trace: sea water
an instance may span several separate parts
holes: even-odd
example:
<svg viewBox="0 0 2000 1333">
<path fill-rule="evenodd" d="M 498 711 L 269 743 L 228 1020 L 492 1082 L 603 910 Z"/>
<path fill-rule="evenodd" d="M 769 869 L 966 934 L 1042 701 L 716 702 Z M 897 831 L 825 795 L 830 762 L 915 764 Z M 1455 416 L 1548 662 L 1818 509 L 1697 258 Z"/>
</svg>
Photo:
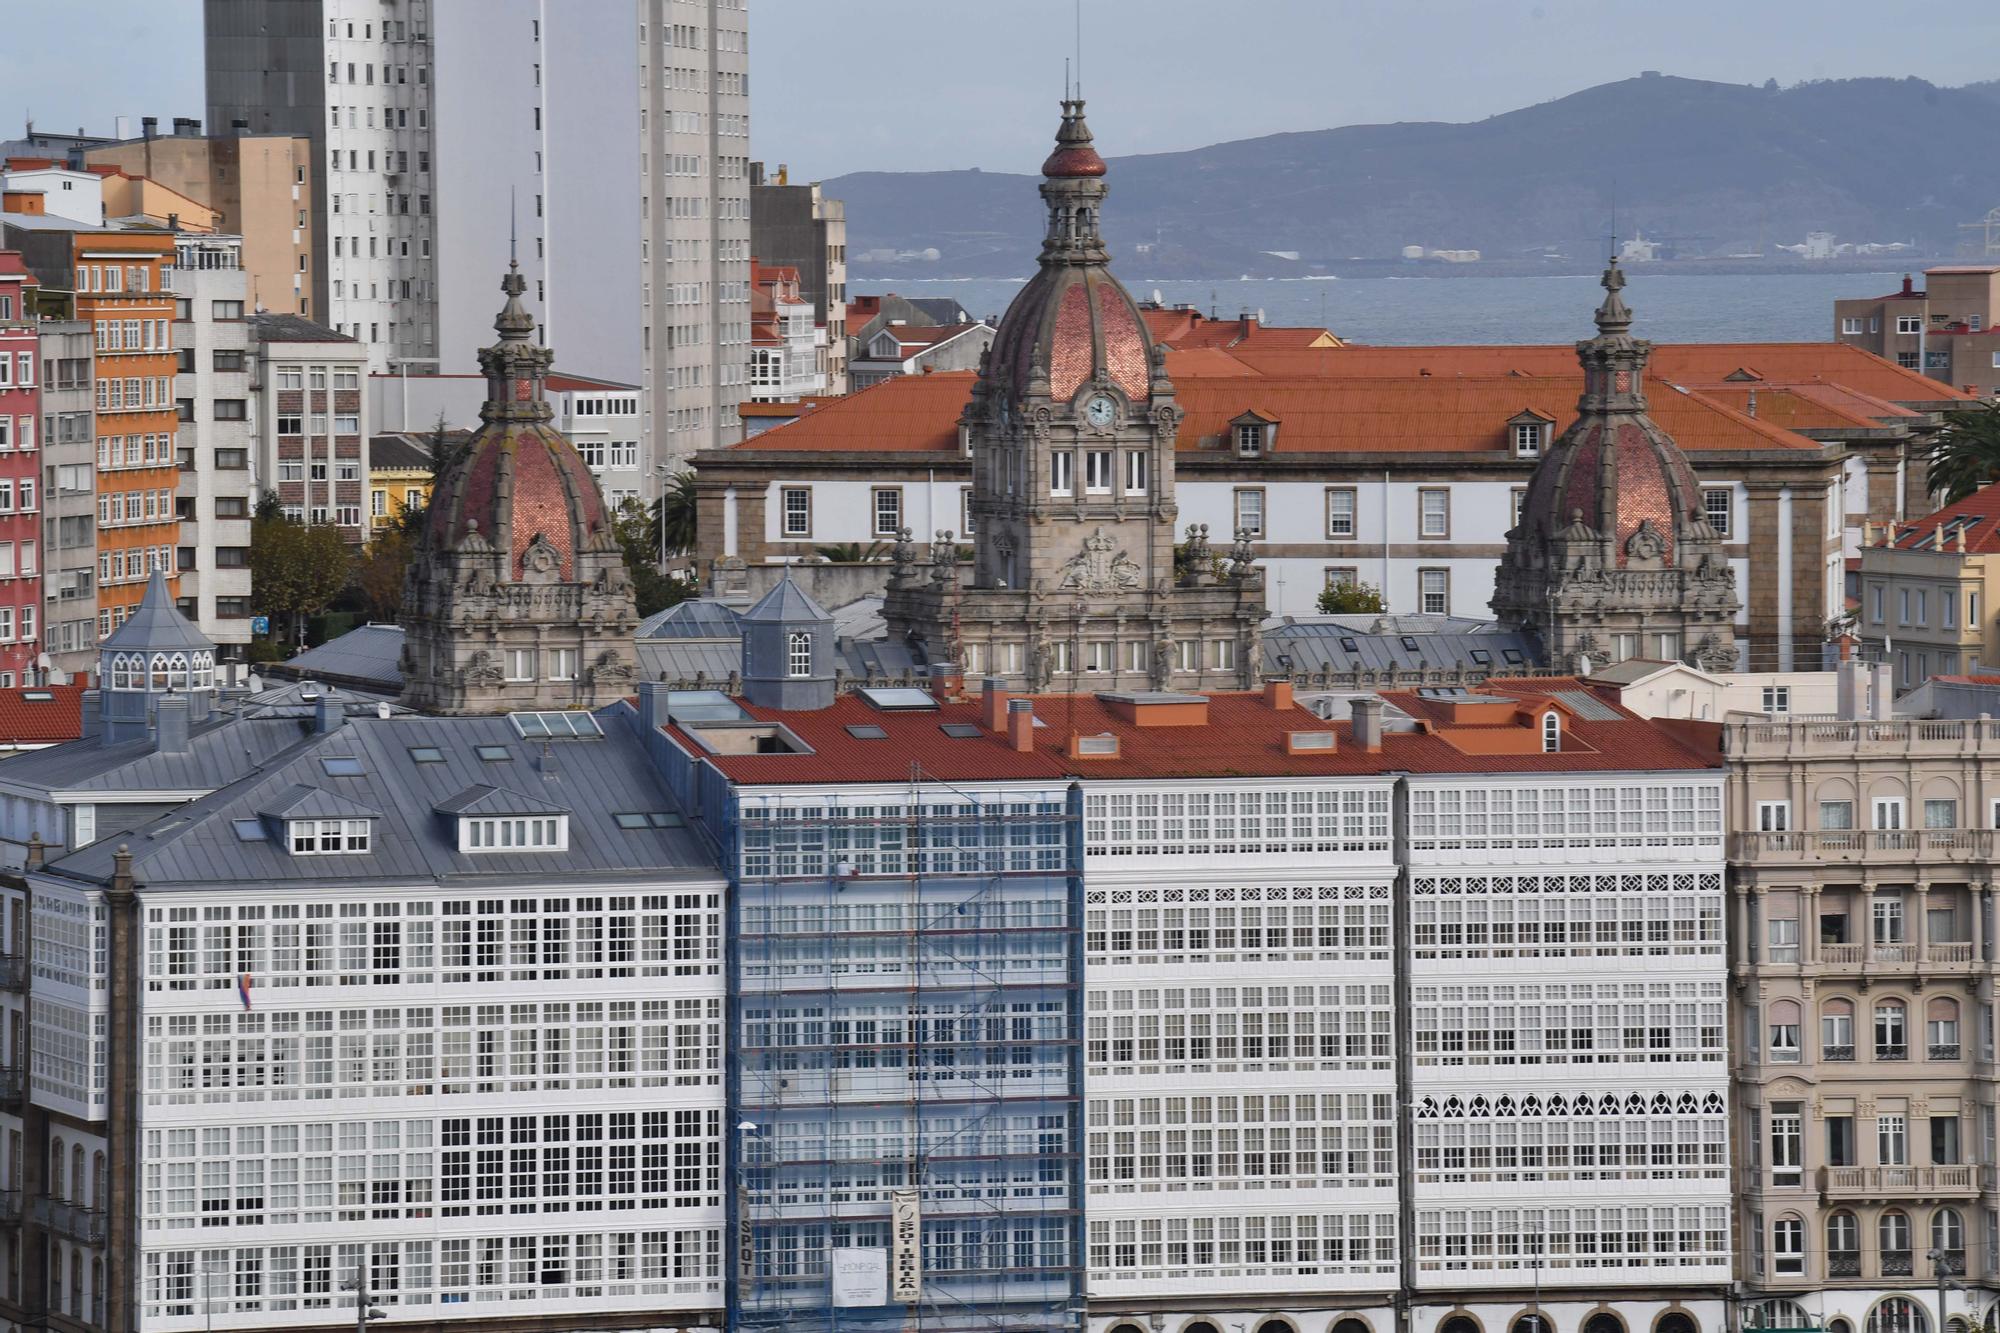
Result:
<svg viewBox="0 0 2000 1333">
<path fill-rule="evenodd" d="M 1603 295 L 1594 276 L 1497 276 L 1412 274 L 1348 279 L 1282 279 L 1223 282 L 1155 281 L 1121 267 L 1120 276 L 1137 299 L 1190 304 L 1225 318 L 1258 311 L 1269 325 L 1320 325 L 1351 341 L 1376 345 L 1566 343 L 1592 335 L 1591 313 Z M 1740 274 L 1650 274 L 1640 265 L 1629 268 L 1624 297 L 1635 313 L 1634 334 L 1658 342 L 1828 341 L 1833 337 L 1835 299 L 1883 295 L 1899 288 L 1902 272 L 1815 272 Z M 895 292 L 907 297 L 953 297 L 975 317 L 997 319 L 1020 288 L 1020 280 L 855 280 L 849 282 L 852 294 Z"/>
</svg>

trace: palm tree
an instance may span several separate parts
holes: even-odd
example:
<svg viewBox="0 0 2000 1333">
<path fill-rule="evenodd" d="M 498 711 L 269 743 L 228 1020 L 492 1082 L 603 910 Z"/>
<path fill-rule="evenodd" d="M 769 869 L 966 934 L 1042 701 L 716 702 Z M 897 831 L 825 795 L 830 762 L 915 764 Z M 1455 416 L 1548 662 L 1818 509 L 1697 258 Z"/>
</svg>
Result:
<svg viewBox="0 0 2000 1333">
<path fill-rule="evenodd" d="M 866 563 L 880 561 L 886 547 L 879 542 L 864 546 L 856 541 L 842 544 L 814 546 L 814 553 L 817 557 L 830 563 Z"/>
<path fill-rule="evenodd" d="M 671 478 L 652 507 L 650 538 L 652 546 L 665 559 L 694 552 L 697 542 L 697 521 L 695 479 L 693 471 L 683 470 Z"/>
<path fill-rule="evenodd" d="M 2000 402 L 1953 410 L 1944 414 L 1943 425 L 1934 438 L 1926 482 L 1933 492 L 1942 494 L 1942 504 L 1954 504 L 2000 477 Z"/>
</svg>

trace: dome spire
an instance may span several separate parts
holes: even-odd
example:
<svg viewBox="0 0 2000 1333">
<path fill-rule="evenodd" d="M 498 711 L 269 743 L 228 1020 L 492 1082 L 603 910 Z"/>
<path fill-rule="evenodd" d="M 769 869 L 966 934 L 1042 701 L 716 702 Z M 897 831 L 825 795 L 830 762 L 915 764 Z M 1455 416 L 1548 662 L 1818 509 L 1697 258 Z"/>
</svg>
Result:
<svg viewBox="0 0 2000 1333">
<path fill-rule="evenodd" d="M 1621 296 L 1626 280 L 1615 255 L 1601 276 L 1601 285 L 1607 295 L 1595 312 L 1595 324 L 1602 337 L 1620 337 L 1628 335 L 1634 315 Z"/>
</svg>

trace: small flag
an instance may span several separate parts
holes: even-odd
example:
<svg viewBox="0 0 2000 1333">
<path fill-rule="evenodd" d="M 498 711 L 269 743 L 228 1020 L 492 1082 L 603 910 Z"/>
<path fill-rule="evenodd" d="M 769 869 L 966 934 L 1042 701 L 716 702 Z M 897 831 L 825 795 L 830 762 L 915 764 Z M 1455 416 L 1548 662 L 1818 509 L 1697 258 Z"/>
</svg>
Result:
<svg viewBox="0 0 2000 1333">
<path fill-rule="evenodd" d="M 251 993 L 251 978 L 249 973 L 242 973 L 239 979 L 239 993 L 244 1009 L 248 1010 L 252 1008 Z"/>
</svg>

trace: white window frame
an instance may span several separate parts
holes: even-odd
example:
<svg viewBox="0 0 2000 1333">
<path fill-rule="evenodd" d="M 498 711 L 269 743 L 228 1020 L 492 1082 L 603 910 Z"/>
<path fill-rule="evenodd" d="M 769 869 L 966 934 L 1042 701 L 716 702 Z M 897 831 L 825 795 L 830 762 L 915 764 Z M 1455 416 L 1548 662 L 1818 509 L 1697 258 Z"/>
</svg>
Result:
<svg viewBox="0 0 2000 1333">
<path fill-rule="evenodd" d="M 1450 516 L 1450 491 L 1445 488 L 1421 488 L 1418 493 L 1419 516 L 1418 531 L 1418 540 L 1449 540 L 1451 527 Z"/>
<path fill-rule="evenodd" d="M 787 538 L 809 538 L 812 533 L 812 488 L 803 486 L 780 487 L 780 535 Z M 792 502 L 795 497 L 804 499 L 802 509 L 795 511 Z M 795 512 L 800 520 L 795 526 L 794 520 Z"/>
</svg>

